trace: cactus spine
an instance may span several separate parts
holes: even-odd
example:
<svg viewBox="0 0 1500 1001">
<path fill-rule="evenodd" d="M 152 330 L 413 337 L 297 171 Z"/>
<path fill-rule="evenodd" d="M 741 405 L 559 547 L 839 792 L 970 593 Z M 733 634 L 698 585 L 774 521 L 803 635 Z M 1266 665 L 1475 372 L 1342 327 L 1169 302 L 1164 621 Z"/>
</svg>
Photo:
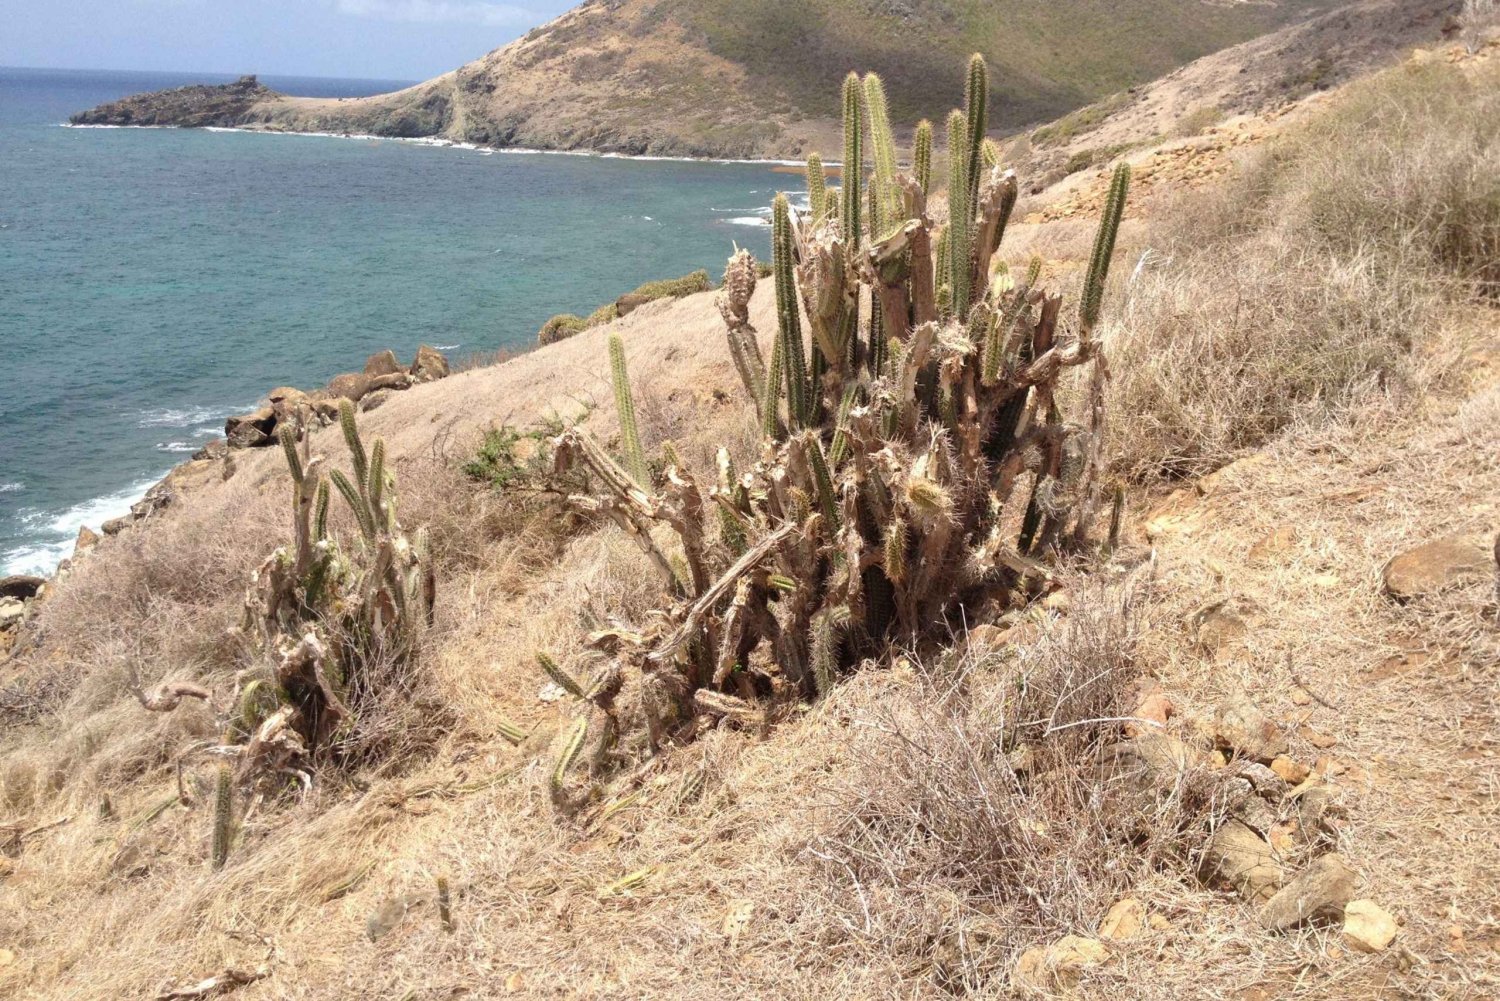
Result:
<svg viewBox="0 0 1500 1001">
<path fill-rule="evenodd" d="M 234 831 L 233 802 L 233 780 L 231 768 L 226 764 L 220 764 L 216 775 L 214 817 L 212 840 L 212 865 L 214 869 L 222 869 L 227 862 L 231 849 Z"/>
<path fill-rule="evenodd" d="M 650 488 L 650 476 L 640 438 L 626 364 L 623 342 L 618 335 L 612 334 L 609 338 L 608 345 L 613 386 L 627 468 L 633 480 L 642 488 Z"/>
<path fill-rule="evenodd" d="M 824 215 L 827 194 L 825 173 L 820 155 L 814 151 L 808 158 L 806 171 L 809 199 L 810 218 L 815 222 L 820 221 Z"/>
<path fill-rule="evenodd" d="M 929 120 L 923 119 L 916 127 L 914 144 L 913 163 L 915 178 L 924 194 L 930 194 L 933 140 L 933 126 Z"/>
<path fill-rule="evenodd" d="M 840 217 L 845 238 L 852 245 L 857 245 L 860 241 L 862 204 L 861 177 L 863 168 L 862 105 L 862 87 L 858 75 L 851 72 L 845 80 L 843 94 L 843 116 L 844 138 Z"/>
<path fill-rule="evenodd" d="M 773 204 L 773 271 L 778 313 L 778 333 L 786 382 L 790 424 L 794 427 L 806 427 L 812 419 L 812 408 L 794 276 L 794 249 L 788 200 L 784 194 L 778 194 Z"/>
<path fill-rule="evenodd" d="M 1114 172 L 1085 280 L 1081 304 L 1081 320 L 1084 331 L 1092 331 L 1099 318 L 1107 278 L 1130 183 L 1131 169 L 1129 163 L 1120 163 Z"/>
</svg>

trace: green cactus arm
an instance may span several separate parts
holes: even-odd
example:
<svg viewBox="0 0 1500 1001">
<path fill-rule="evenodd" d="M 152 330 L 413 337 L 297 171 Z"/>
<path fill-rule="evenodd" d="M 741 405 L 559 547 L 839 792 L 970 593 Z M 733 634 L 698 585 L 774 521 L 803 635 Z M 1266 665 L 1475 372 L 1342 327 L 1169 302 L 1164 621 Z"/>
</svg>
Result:
<svg viewBox="0 0 1500 1001">
<path fill-rule="evenodd" d="M 816 222 L 821 220 L 825 211 L 824 207 L 827 195 L 825 173 L 820 155 L 815 152 L 808 156 L 806 175 L 808 190 L 810 219 Z"/>
<path fill-rule="evenodd" d="M 344 397 L 339 404 L 340 425 L 350 452 L 356 481 L 362 492 L 368 482 L 368 461 L 365 449 L 359 435 L 355 417 L 355 409 L 352 401 Z"/>
<path fill-rule="evenodd" d="M 933 143 L 933 126 L 930 120 L 924 119 L 917 124 L 914 141 L 913 168 L 916 180 L 924 194 L 930 193 Z"/>
<path fill-rule="evenodd" d="M 897 224 L 901 216 L 901 200 L 896 178 L 897 160 L 885 89 L 879 76 L 871 72 L 864 77 L 865 104 L 869 125 L 869 136 L 876 173 L 872 184 L 873 201 L 878 208 L 878 219 L 872 215 L 871 226 L 871 240 L 880 238 L 885 230 Z"/>
<path fill-rule="evenodd" d="M 299 489 L 303 486 L 305 477 L 303 465 L 297 447 L 297 435 L 291 426 L 284 424 L 278 428 L 278 439 L 283 449 L 292 478 Z"/>
<path fill-rule="evenodd" d="M 977 205 L 979 188 L 984 166 L 983 150 L 988 121 L 988 74 L 986 62 L 982 54 L 976 53 L 970 59 L 965 90 L 965 132 L 968 144 L 967 154 L 968 204 L 972 208 Z"/>
<path fill-rule="evenodd" d="M 789 203 L 784 194 L 778 194 L 773 204 L 773 272 L 778 311 L 778 337 L 781 345 L 783 370 L 785 374 L 790 423 L 795 427 L 806 427 L 811 419 L 811 397 L 794 275 L 794 252 Z"/>
<path fill-rule="evenodd" d="M 971 246 L 974 206 L 969 199 L 970 181 L 968 170 L 970 152 L 966 119 L 963 112 L 955 110 L 948 117 L 949 187 L 948 262 L 949 266 L 948 283 L 951 290 L 953 314 L 962 321 L 967 318 L 970 288 Z"/>
<path fill-rule="evenodd" d="M 583 688 L 574 678 L 546 653 L 539 651 L 536 655 L 536 659 L 544 672 L 551 680 L 570 694 L 581 700 L 586 698 Z"/>
<path fill-rule="evenodd" d="M 513 746 L 518 746 L 527 738 L 527 732 L 504 717 L 499 720 L 497 728 L 501 737 Z"/>
<path fill-rule="evenodd" d="M 616 334 L 611 334 L 608 341 L 612 380 L 627 469 L 632 479 L 643 489 L 650 489 L 650 476 L 641 442 L 625 358 L 623 340 Z"/>
<path fill-rule="evenodd" d="M 861 83 L 857 74 L 851 72 L 845 79 L 843 94 L 843 110 L 844 144 L 842 169 L 840 217 L 844 235 L 852 246 L 860 243 L 862 202 L 861 179 L 863 167 L 863 96 Z"/>
<path fill-rule="evenodd" d="M 362 534 L 366 540 L 373 541 L 376 534 L 376 526 L 366 500 L 341 471 L 335 469 L 329 473 L 329 478 L 344 498 L 353 512 L 360 527 Z"/>
<path fill-rule="evenodd" d="M 320 478 L 316 489 L 314 515 L 314 542 L 320 542 L 327 538 L 327 524 L 330 496 L 327 481 Z"/>
<path fill-rule="evenodd" d="M 1128 193 L 1132 167 L 1127 163 L 1120 163 L 1114 172 L 1087 272 L 1081 302 L 1081 318 L 1084 331 L 1091 331 L 1099 319 L 1108 274 Z"/>
<path fill-rule="evenodd" d="M 882 559 L 886 575 L 892 582 L 899 584 L 905 580 L 907 571 L 907 561 L 906 556 L 909 538 L 908 526 L 905 519 L 898 517 L 887 527 L 883 544 Z"/>
<path fill-rule="evenodd" d="M 234 830 L 233 778 L 231 768 L 226 764 L 220 764 L 216 775 L 215 798 L 211 851 L 213 869 L 222 869 L 227 862 L 231 849 Z"/>
<path fill-rule="evenodd" d="M 806 459 L 816 488 L 819 507 L 830 533 L 836 532 L 841 524 L 837 496 L 828 463 L 823 451 L 821 440 L 816 432 L 808 431 L 803 443 Z"/>
<path fill-rule="evenodd" d="M 550 785 L 554 792 L 562 791 L 566 778 L 566 774 L 578 757 L 587 734 L 588 726 L 588 718 L 580 718 L 572 727 L 565 743 L 555 762 L 550 778 Z"/>
<path fill-rule="evenodd" d="M 859 392 L 858 386 L 852 385 L 845 389 L 836 415 L 834 431 L 829 453 L 829 462 L 834 469 L 840 466 L 847 454 L 849 445 L 849 431 L 848 426 L 849 416 Z"/>
<path fill-rule="evenodd" d="M 372 447 L 370 455 L 369 480 L 365 491 L 371 512 L 378 524 L 385 522 L 384 514 L 386 475 L 386 451 L 384 439 L 377 438 Z M 382 523 L 381 527 L 388 527 Z"/>
</svg>

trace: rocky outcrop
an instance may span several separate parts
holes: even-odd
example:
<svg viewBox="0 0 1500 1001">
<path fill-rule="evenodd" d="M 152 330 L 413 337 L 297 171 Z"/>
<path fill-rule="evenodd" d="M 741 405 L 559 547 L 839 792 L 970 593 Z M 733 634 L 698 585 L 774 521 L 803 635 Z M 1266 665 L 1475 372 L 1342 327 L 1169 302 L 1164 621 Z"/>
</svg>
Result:
<svg viewBox="0 0 1500 1001">
<path fill-rule="evenodd" d="M 1455 535 L 1426 543 L 1392 558 L 1383 568 L 1383 583 L 1386 594 L 1398 601 L 1406 601 L 1443 591 L 1469 580 L 1495 573 L 1500 556 L 1500 539 L 1492 551 L 1488 539 L 1474 536 Z"/>
<path fill-rule="evenodd" d="M 416 384 L 444 378 L 450 373 L 449 361 L 441 352 L 427 345 L 420 345 L 410 366 L 403 366 L 392 351 L 386 350 L 370 355 L 361 371 L 336 375 L 323 389 L 307 392 L 291 387 L 279 387 L 270 392 L 264 405 L 249 413 L 228 418 L 225 425 L 227 447 L 231 449 L 263 447 L 273 444 L 282 426 L 292 426 L 300 436 L 304 420 L 317 420 L 324 423 L 337 419 L 339 400 L 346 399 L 358 403 L 379 393 L 379 402 L 384 402 L 391 392 L 405 390 Z M 216 458 L 216 442 L 195 454 L 194 458 Z M 378 402 L 362 409 L 373 409 Z"/>
<path fill-rule="evenodd" d="M 196 85 L 132 96 L 73 115 L 69 121 L 75 125 L 171 126 L 181 127 L 233 126 L 245 123 L 252 108 L 264 102 L 281 99 L 281 95 L 259 83 L 255 75 L 246 75 L 228 85 Z"/>
</svg>

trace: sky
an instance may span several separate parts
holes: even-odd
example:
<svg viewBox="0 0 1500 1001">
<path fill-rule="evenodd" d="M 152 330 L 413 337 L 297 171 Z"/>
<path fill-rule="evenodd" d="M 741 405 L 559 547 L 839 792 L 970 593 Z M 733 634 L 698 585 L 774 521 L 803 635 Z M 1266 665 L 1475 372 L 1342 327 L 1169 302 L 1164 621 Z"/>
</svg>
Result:
<svg viewBox="0 0 1500 1001">
<path fill-rule="evenodd" d="M 438 75 L 482 55 L 576 5 L 578 0 L 277 0 L 0 0 L 0 66 L 300 75 L 414 81 Z"/>
</svg>

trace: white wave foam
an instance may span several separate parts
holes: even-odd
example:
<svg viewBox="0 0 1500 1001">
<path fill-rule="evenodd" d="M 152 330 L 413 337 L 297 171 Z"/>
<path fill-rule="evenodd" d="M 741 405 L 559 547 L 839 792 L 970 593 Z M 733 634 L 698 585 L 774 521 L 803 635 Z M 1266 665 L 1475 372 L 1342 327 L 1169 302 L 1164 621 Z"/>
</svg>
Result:
<svg viewBox="0 0 1500 1001">
<path fill-rule="evenodd" d="M 174 453 L 181 453 L 196 452 L 201 447 L 197 444 L 192 442 L 174 441 L 157 443 L 155 447 L 159 450 Z"/>
<path fill-rule="evenodd" d="M 450 345 L 432 345 L 436 350 L 443 351 L 448 351 L 455 350 L 461 347 L 462 343 L 458 343 Z"/>
<path fill-rule="evenodd" d="M 254 409 L 255 403 L 235 406 L 193 406 L 158 408 L 141 411 L 137 417 L 137 426 L 143 428 L 191 428 L 209 424 L 219 424 L 228 417 Z"/>
<path fill-rule="evenodd" d="M 724 220 L 726 224 L 733 225 L 763 227 L 771 225 L 766 218 L 759 216 L 741 216 L 731 218 Z"/>
<path fill-rule="evenodd" d="M 85 525 L 96 528 L 106 521 L 126 514 L 159 479 L 153 478 L 135 483 L 122 490 L 85 501 L 62 510 L 24 512 L 18 520 L 29 527 L 35 525 L 34 534 L 38 537 L 4 553 L 2 558 L 6 573 L 51 573 L 59 562 L 70 555 L 79 528 Z"/>
<path fill-rule="evenodd" d="M 18 482 L 6 482 L 0 484 L 0 493 L 4 493 L 19 492 L 25 490 L 25 484 Z"/>
</svg>

